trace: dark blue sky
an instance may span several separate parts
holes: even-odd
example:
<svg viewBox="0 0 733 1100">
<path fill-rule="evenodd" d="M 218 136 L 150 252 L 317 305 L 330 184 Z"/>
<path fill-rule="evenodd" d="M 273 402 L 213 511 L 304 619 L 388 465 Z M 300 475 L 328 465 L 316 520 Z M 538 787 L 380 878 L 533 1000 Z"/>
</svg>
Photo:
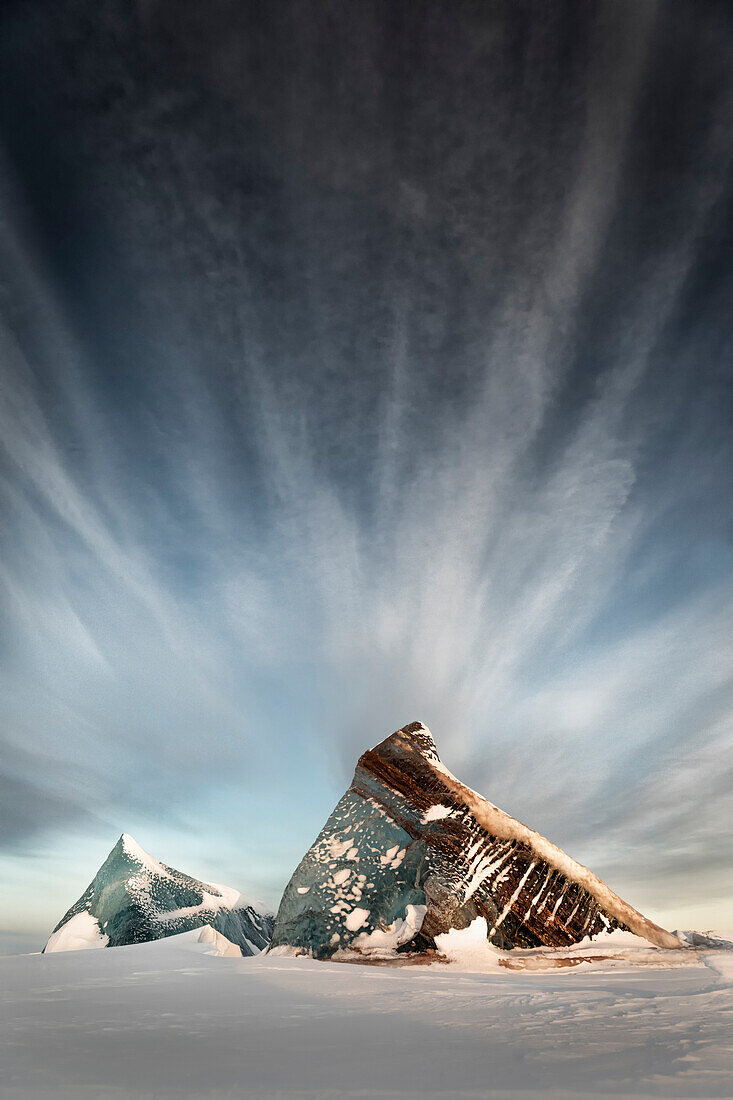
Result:
<svg viewBox="0 0 733 1100">
<path fill-rule="evenodd" d="M 429 723 L 448 767 L 498 804 L 567 848 L 653 916 L 715 924 L 731 918 L 733 547 L 731 541 L 731 157 L 733 29 L 727 4 L 637 0 L 467 3 L 193 2 L 6 3 L 0 39 L 1 344 L 0 451 L 0 824 L 1 928 L 51 928 L 123 830 L 182 870 L 261 893 L 273 902 L 347 782 L 359 752 L 414 718 Z"/>
</svg>

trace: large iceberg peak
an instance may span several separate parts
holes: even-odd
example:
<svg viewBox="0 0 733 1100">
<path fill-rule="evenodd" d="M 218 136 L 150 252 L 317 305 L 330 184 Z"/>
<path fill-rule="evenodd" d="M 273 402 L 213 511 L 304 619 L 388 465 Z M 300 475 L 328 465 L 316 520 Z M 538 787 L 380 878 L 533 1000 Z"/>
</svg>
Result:
<svg viewBox="0 0 733 1100">
<path fill-rule="evenodd" d="M 391 752 L 407 751 L 412 752 L 417 752 L 431 762 L 441 762 L 434 739 L 428 727 L 420 721 L 414 721 L 397 730 L 374 748 L 371 752 L 387 755 Z"/>
<path fill-rule="evenodd" d="M 480 916 L 485 921 L 488 939 L 498 947 L 563 947 L 616 928 L 629 929 L 660 947 L 679 947 L 679 942 L 612 892 L 600 879 L 534 830 L 518 821 L 457 780 L 441 761 L 431 733 L 422 722 L 413 722 L 390 735 L 359 758 L 352 783 L 287 885 L 276 919 L 272 942 L 274 948 L 300 950 L 324 959 L 345 948 L 368 954 L 389 944 L 400 951 L 435 948 L 436 938 L 451 930 L 467 928 Z"/>
</svg>

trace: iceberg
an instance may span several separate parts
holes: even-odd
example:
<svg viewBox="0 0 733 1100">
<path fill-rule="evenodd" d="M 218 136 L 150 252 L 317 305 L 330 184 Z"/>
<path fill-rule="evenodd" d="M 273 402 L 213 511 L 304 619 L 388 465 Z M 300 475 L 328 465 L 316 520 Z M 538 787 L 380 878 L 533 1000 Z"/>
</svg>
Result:
<svg viewBox="0 0 733 1100">
<path fill-rule="evenodd" d="M 102 865 L 88 888 L 57 924 L 43 949 L 49 952 L 120 946 L 151 941 L 208 926 L 247 956 L 256 955 L 268 946 L 273 928 L 273 914 L 262 903 L 251 901 L 235 889 L 195 879 L 161 862 L 149 854 L 128 834 L 123 834 Z"/>
<path fill-rule="evenodd" d="M 546 839 L 458 781 L 442 763 L 429 729 L 418 721 L 395 732 L 359 758 L 352 783 L 291 878 L 279 906 L 270 949 L 280 954 L 305 953 L 322 959 L 347 950 L 366 954 L 436 950 L 436 939 L 455 929 L 486 928 L 486 939 L 497 948 L 565 947 L 616 929 L 632 932 L 659 947 L 679 949 L 682 941 L 643 916 L 614 893 L 599 878 Z"/>
</svg>

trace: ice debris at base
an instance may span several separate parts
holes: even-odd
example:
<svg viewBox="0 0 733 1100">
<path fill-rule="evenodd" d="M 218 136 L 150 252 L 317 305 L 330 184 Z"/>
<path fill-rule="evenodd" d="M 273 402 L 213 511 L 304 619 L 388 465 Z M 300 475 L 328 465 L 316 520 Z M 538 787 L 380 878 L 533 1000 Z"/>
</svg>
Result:
<svg viewBox="0 0 733 1100">
<path fill-rule="evenodd" d="M 404 920 L 396 920 L 385 928 L 377 928 L 368 933 L 363 933 L 352 941 L 352 947 L 365 955 L 375 957 L 386 956 L 395 952 L 398 948 L 412 940 L 420 930 L 426 911 L 426 905 L 407 905 Z"/>
<path fill-rule="evenodd" d="M 489 943 L 486 919 L 478 916 L 469 926 L 463 929 L 454 928 L 447 932 L 436 936 L 435 940 L 438 951 L 451 963 L 463 969 L 482 972 L 499 968 L 501 954 Z"/>
<path fill-rule="evenodd" d="M 705 933 L 689 930 L 675 930 L 673 934 L 686 946 L 697 948 L 710 948 L 726 950 L 733 950 L 733 942 L 709 932 Z"/>
<path fill-rule="evenodd" d="M 437 948 L 439 938 L 453 930 L 486 928 L 486 938 L 498 948 L 562 948 L 617 929 L 628 929 L 658 947 L 679 951 L 682 941 L 637 912 L 587 869 L 547 840 L 459 782 L 442 763 L 429 730 L 419 721 L 399 730 L 359 758 L 353 780 L 292 877 L 279 906 L 271 948 L 288 948 L 323 959 L 351 950 L 368 954 L 389 950 L 419 952 Z"/>
<path fill-rule="evenodd" d="M 51 952 L 119 946 L 156 940 L 206 926 L 237 948 L 238 953 L 250 956 L 258 953 L 268 946 L 273 928 L 273 915 L 264 905 L 251 901 L 234 889 L 197 880 L 160 862 L 142 849 L 132 837 L 123 834 L 82 896 L 68 911 L 50 935 L 44 951 Z"/>
</svg>

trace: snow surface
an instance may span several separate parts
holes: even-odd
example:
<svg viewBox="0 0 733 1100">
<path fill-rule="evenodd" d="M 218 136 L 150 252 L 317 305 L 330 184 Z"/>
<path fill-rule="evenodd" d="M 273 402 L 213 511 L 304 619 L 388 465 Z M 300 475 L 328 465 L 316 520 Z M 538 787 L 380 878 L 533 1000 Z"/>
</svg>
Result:
<svg viewBox="0 0 733 1100">
<path fill-rule="evenodd" d="M 636 939 L 595 941 L 586 948 L 615 954 L 615 962 L 584 963 L 575 969 L 509 972 L 492 965 L 460 963 L 395 968 L 263 955 L 254 958 L 213 956 L 195 932 L 111 951 L 85 951 L 0 958 L 0 1094 L 4 1100 L 291 1100 L 530 1100 L 608 1100 L 622 1096 L 630 1100 L 732 1099 L 733 952 L 687 949 L 659 953 Z M 642 950 L 658 963 L 634 966 L 633 953 Z M 509 953 L 513 958 L 560 954 L 543 950 Z M 664 967 L 658 962 L 675 958 L 677 965 Z"/>
</svg>

